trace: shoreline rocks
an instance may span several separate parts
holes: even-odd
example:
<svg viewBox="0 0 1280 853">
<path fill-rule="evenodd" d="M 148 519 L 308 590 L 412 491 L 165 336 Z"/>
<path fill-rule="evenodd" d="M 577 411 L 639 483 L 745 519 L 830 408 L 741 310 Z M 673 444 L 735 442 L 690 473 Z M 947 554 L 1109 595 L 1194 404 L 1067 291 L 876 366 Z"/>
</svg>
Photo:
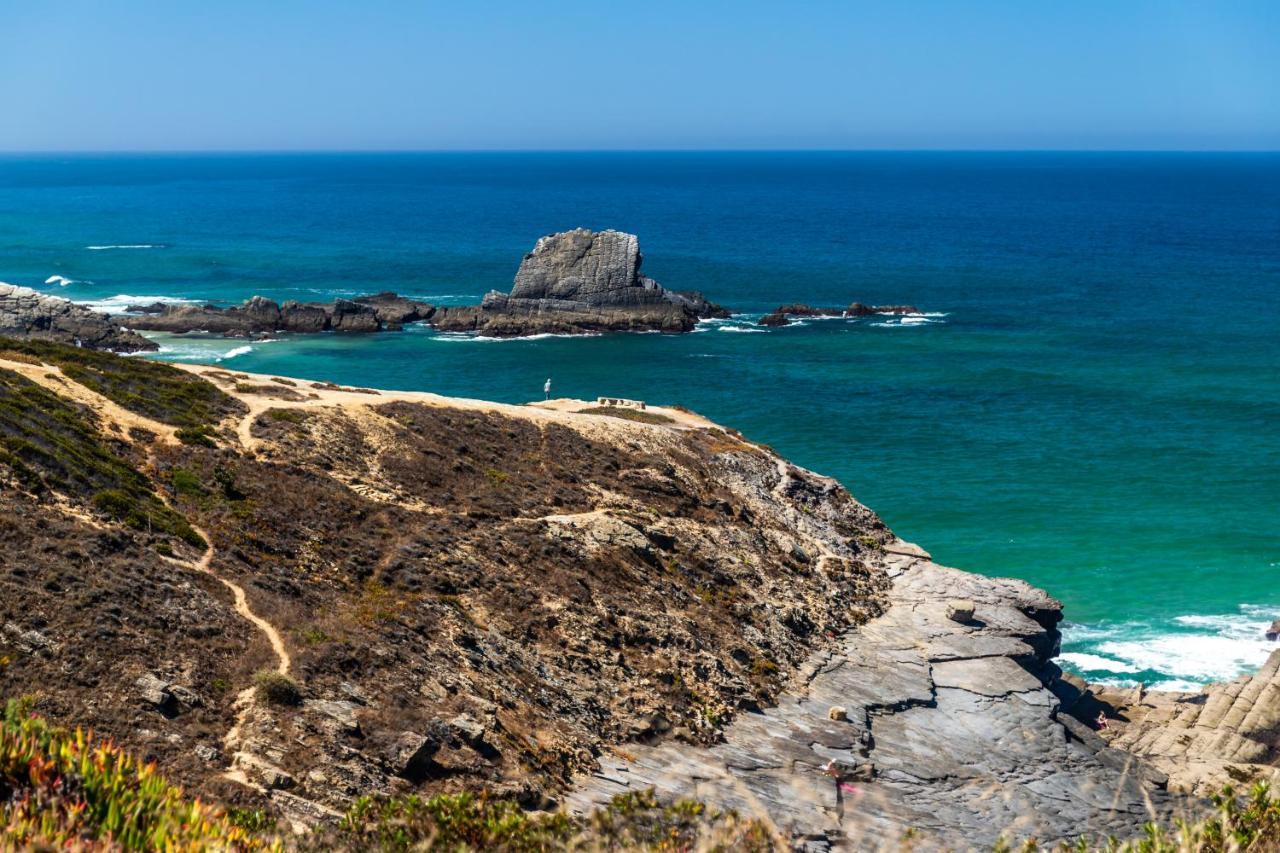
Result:
<svg viewBox="0 0 1280 853">
<path fill-rule="evenodd" d="M 1079 837 L 1135 836 L 1145 821 L 1192 814 L 1209 807 L 1165 790 L 1167 778 L 1144 760 L 1108 747 L 1090 728 L 1061 713 L 1056 692 L 1060 672 L 1050 659 L 1058 652 L 1061 605 L 1044 592 L 1016 579 L 985 577 L 937 565 L 925 554 L 888 545 L 882 549 L 883 570 L 894 580 L 885 612 L 844 634 L 835 648 L 814 653 L 773 707 L 742 713 L 724 728 L 722 743 L 704 747 L 675 742 L 628 745 L 625 753 L 601 758 L 598 771 L 580 777 L 566 801 L 574 811 L 587 812 L 619 793 L 655 788 L 660 798 L 695 797 L 713 807 L 768 817 L 794 844 L 813 849 L 875 849 L 911 830 L 923 849 L 983 849 L 1034 837 L 1047 846 Z M 972 617 L 956 622 L 951 609 L 961 601 Z"/>
<path fill-rule="evenodd" d="M 28 288 L 0 283 L 0 336 L 51 341 L 90 348 L 127 352 L 150 351 L 158 349 L 156 344 L 129 330 L 108 316 L 62 298 L 44 294 Z"/>
<path fill-rule="evenodd" d="M 789 325 L 793 317 L 817 317 L 821 318 L 852 317 L 861 317 L 879 315 L 908 315 L 921 313 L 917 307 L 910 305 L 869 306 L 859 302 L 854 302 L 845 308 L 831 308 L 815 307 L 804 304 L 792 304 L 780 306 L 772 312 L 766 315 L 759 321 L 759 325 L 767 327 L 780 327 Z"/>
<path fill-rule="evenodd" d="M 223 309 L 212 305 L 158 303 L 128 307 L 131 314 L 118 316 L 112 319 L 133 328 L 179 334 L 200 331 L 232 337 L 245 337 L 279 332 L 314 333 L 329 331 L 348 333 L 363 333 L 401 329 L 405 324 L 427 320 L 437 311 L 434 306 L 389 292 L 348 299 L 338 299 L 328 303 L 301 303 L 291 300 L 281 304 L 257 295 L 238 306 Z"/>
<path fill-rule="evenodd" d="M 1139 757 L 1169 778 L 1169 789 L 1207 797 L 1229 784 L 1241 788 L 1260 782 L 1280 783 L 1280 657 L 1280 650 L 1274 651 L 1259 671 L 1227 682 L 1208 685 L 1199 692 L 1181 693 L 1083 683 L 1080 679 L 1065 675 L 1062 680 L 1070 690 L 1060 694 L 1065 711 L 1088 725 L 1102 712 L 1108 719 L 1107 729 L 1097 733 L 1114 753 Z"/>
<path fill-rule="evenodd" d="M 541 237 L 522 261 L 509 294 L 490 290 L 479 306 L 441 307 L 429 321 L 437 330 L 451 332 L 475 332 L 482 336 L 511 337 L 539 334 L 582 334 L 609 331 L 657 331 L 673 333 L 690 332 L 701 318 L 727 317 L 730 312 L 706 299 L 701 293 L 669 291 L 640 272 L 642 260 L 637 236 L 612 230 L 597 232 L 582 228 Z"/>
</svg>

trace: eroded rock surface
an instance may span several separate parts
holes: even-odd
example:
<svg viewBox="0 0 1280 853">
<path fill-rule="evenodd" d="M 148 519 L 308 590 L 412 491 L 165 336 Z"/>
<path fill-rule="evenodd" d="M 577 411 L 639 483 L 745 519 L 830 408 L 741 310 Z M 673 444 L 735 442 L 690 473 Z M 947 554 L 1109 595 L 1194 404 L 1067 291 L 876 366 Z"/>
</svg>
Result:
<svg viewBox="0 0 1280 853">
<path fill-rule="evenodd" d="M 775 707 L 741 716 L 725 728 L 725 742 L 705 749 L 676 744 L 632 748 L 603 762 L 600 771 L 582 780 L 570 804 L 584 811 L 620 792 L 654 787 L 664 795 L 694 797 L 748 814 L 765 814 L 795 839 L 818 845 L 853 845 L 853 849 L 893 849 L 909 830 L 923 843 L 960 849 L 989 848 L 1000 838 L 1050 841 L 1080 836 L 1133 835 L 1143 821 L 1185 806 L 1161 789 L 1162 779 L 1137 760 L 1109 753 L 1101 741 L 1076 734 L 1056 719 L 1058 701 L 1043 683 L 1057 675 L 1049 660 L 1058 646 L 1059 603 L 1021 581 L 986 578 L 939 566 L 905 543 L 891 543 L 883 559 L 893 580 L 887 612 L 845 635 L 838 649 L 814 655 Z M 949 601 L 966 598 L 976 612 L 966 624 L 949 618 Z M 843 709 L 847 721 L 831 720 L 833 706 Z"/>
<path fill-rule="evenodd" d="M 45 340 L 92 348 L 128 352 L 155 350 L 158 346 L 106 316 L 62 298 L 44 294 L 28 288 L 0 283 L 0 335 L 21 338 Z"/>
<path fill-rule="evenodd" d="M 510 294 L 490 291 L 479 306 L 440 308 L 430 322 L 441 331 L 474 332 L 490 336 L 515 336 L 546 333 L 578 333 L 602 331 L 644 331 L 683 332 L 691 330 L 700 318 L 728 316 L 725 310 L 707 301 L 702 294 L 669 291 L 640 272 L 642 259 L 637 236 L 611 230 L 596 232 L 584 228 L 543 236 L 521 263 Z"/>
<path fill-rule="evenodd" d="M 1148 692 L 1139 687 L 1122 690 L 1101 685 L 1069 684 L 1063 704 L 1084 721 L 1093 720 L 1100 711 L 1109 717 L 1107 730 L 1098 733 L 1110 746 L 1142 757 L 1169 777 L 1170 788 L 1206 796 L 1218 792 L 1225 784 L 1239 788 L 1261 781 L 1280 782 L 1280 650 L 1274 651 L 1258 673 L 1208 687 L 1200 693 Z"/>
</svg>

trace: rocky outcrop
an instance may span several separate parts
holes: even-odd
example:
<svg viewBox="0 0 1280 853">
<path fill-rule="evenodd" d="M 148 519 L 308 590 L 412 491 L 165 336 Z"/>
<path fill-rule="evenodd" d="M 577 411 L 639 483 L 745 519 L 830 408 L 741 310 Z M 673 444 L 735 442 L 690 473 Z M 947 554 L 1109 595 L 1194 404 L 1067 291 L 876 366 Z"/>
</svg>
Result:
<svg viewBox="0 0 1280 853">
<path fill-rule="evenodd" d="M 130 313 L 116 319 L 138 329 L 176 333 L 200 331 L 229 336 L 254 336 L 278 332 L 311 333 L 327 331 L 344 332 L 370 332 L 400 329 L 404 324 L 423 321 L 431 317 L 435 310 L 434 306 L 388 292 L 352 299 L 338 299 L 330 303 L 303 303 L 288 301 L 280 304 L 260 296 L 254 296 L 241 305 L 224 309 L 216 306 L 162 303 L 129 307 Z"/>
<path fill-rule="evenodd" d="M 0 283 L 0 335 L 18 338 L 46 340 L 92 348 L 128 352 L 155 350 L 158 346 L 106 316 L 62 298 L 47 295 L 28 288 Z"/>
<path fill-rule="evenodd" d="M 915 306 L 905 305 L 871 306 L 856 301 L 845 308 L 829 308 L 815 307 L 804 304 L 792 304 L 780 306 L 759 320 L 759 325 L 769 327 L 778 327 L 788 325 L 793 317 L 862 317 L 882 314 L 895 315 L 907 315 L 921 313 Z"/>
<path fill-rule="evenodd" d="M 837 648 L 815 653 L 774 707 L 741 715 L 726 728 L 724 743 L 696 750 L 674 742 L 628 749 L 628 756 L 602 759 L 599 771 L 581 779 L 569 805 L 583 812 L 619 793 L 655 787 L 661 796 L 695 797 L 720 807 L 768 818 L 794 841 L 845 849 L 897 849 L 893 843 L 911 831 L 923 849 L 991 849 L 998 839 L 1047 843 L 1079 837 L 1132 836 L 1144 820 L 1195 810 L 1193 805 L 1166 794 L 1160 774 L 1057 718 L 1058 701 L 1048 688 L 1058 673 L 1049 660 L 1057 651 L 1060 604 L 1041 591 L 1017 580 L 986 578 L 936 565 L 919 548 L 895 541 L 884 548 L 883 561 L 894 582 L 885 614 L 845 634 Z M 957 623 L 955 611 L 971 609 L 972 617 Z"/>
<path fill-rule="evenodd" d="M 1140 686 L 1124 689 L 1100 685 L 1086 685 L 1073 678 L 1066 682 L 1069 689 L 1063 700 L 1064 708 L 1086 723 L 1094 721 L 1100 712 L 1108 717 L 1107 728 L 1097 733 L 1111 748 L 1143 758 L 1168 776 L 1170 788 L 1206 796 L 1217 792 L 1223 785 L 1244 786 L 1261 781 L 1280 783 L 1280 650 L 1275 651 L 1256 674 L 1209 686 L 1199 693 L 1147 691 Z"/>
<path fill-rule="evenodd" d="M 550 333 L 571 334 L 607 331 L 642 331 L 689 332 L 700 318 L 728 316 L 726 310 L 709 302 L 702 294 L 669 291 L 640 272 L 642 260 L 637 236 L 611 230 L 596 232 L 584 228 L 542 237 L 521 264 L 509 295 L 491 290 L 478 306 L 440 308 L 429 322 L 439 330 L 505 337 Z"/>
<path fill-rule="evenodd" d="M 269 809 L 303 825 L 335 819 L 356 796 L 482 789 L 533 807 L 589 807 L 618 792 L 656 789 L 770 819 L 797 844 L 882 850 L 913 830 L 924 848 L 989 849 L 996 841 L 1138 835 L 1145 820 L 1198 813 L 1215 779 L 1258 780 L 1275 764 L 1280 652 L 1256 675 L 1191 696 L 1103 692 L 1055 668 L 1060 604 L 1022 581 L 981 577 L 938 565 L 920 548 L 901 541 L 840 485 L 688 412 L 653 407 L 663 420 L 641 423 L 555 405 L 514 406 L 363 389 L 98 355 L 96 368 L 116 381 L 88 384 L 23 360 L 2 359 L 0 394 L 57 417 L 31 418 L 21 405 L 0 406 L 0 530 L 0 642 L 6 687 L 38 696 L 36 710 L 59 723 L 88 725 L 155 761 L 170 778 L 205 796 Z M 255 673 L 282 660 L 295 680 L 296 702 L 253 701 Z M 205 445 L 158 439 L 192 417 L 191 400 L 223 397 L 209 382 L 225 387 L 227 400 L 203 407 Z M 1099 707 L 1113 717 L 1104 732 L 1087 725 Z M 183 539 L 160 509 L 194 524 Z M 244 312 L 271 320 L 271 305 L 256 303 Z M 68 478 L 90 461 L 94 477 Z M 84 406 L 102 392 L 114 405 Z"/>
</svg>

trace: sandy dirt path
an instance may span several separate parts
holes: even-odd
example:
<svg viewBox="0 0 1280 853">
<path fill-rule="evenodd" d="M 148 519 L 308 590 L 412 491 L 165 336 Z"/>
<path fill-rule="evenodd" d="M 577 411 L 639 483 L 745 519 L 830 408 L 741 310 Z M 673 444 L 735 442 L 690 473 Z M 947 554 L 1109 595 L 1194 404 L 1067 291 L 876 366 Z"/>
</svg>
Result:
<svg viewBox="0 0 1280 853">
<path fill-rule="evenodd" d="M 618 437 L 619 433 L 652 434 L 653 430 L 717 429 L 715 423 L 693 413 L 667 407 L 649 406 L 646 411 L 669 419 L 671 423 L 649 424 L 598 414 L 584 414 L 581 410 L 595 407 L 597 402 L 565 398 L 534 402 L 524 405 L 507 404 L 468 398 L 449 397 L 427 392 L 379 390 L 374 392 L 324 385 L 317 387 L 307 380 L 270 375 L 233 372 L 216 365 L 174 363 L 173 366 L 201 376 L 245 404 L 249 410 L 236 424 L 235 430 L 242 447 L 249 451 L 255 451 L 261 444 L 251 433 L 252 426 L 263 413 L 272 408 L 325 408 L 362 409 L 389 402 L 408 402 L 461 410 L 494 413 L 544 424 L 557 423 L 590 435 Z M 261 385 L 281 392 L 290 391 L 307 396 L 301 400 L 289 400 L 258 393 L 236 390 L 235 384 Z"/>
</svg>

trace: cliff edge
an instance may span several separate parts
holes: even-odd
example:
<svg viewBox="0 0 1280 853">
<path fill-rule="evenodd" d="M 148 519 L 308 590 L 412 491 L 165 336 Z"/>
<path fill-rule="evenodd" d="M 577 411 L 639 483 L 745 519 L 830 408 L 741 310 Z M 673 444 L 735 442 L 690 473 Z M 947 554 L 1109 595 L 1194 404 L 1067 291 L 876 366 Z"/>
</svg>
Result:
<svg viewBox="0 0 1280 853">
<path fill-rule="evenodd" d="M 1196 812 L 1202 803 L 1173 793 L 1157 749 L 1107 742 L 1062 711 L 1057 601 L 1020 581 L 987 578 L 936 565 L 923 550 L 902 541 L 836 482 L 791 464 L 767 448 L 684 410 L 562 401 L 516 406 L 157 363 L 39 341 L 0 340 L 0 543 L 0 678 L 8 695 L 29 695 L 42 716 L 109 735 L 206 799 L 266 809 L 301 827 L 333 821 L 358 796 L 484 790 L 534 808 L 587 808 L 617 792 L 652 788 L 763 818 L 797 843 L 895 846 L 908 830 L 937 844 L 962 847 L 1015 839 L 1138 834 L 1143 821 Z M 1241 686 L 1258 709 L 1270 694 Z"/>
</svg>

